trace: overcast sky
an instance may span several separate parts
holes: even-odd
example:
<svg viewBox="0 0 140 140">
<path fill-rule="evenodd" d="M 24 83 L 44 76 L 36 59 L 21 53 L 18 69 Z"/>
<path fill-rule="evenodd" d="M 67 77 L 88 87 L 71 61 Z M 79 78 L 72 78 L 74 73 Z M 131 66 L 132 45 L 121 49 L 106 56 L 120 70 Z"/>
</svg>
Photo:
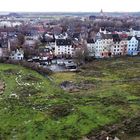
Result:
<svg viewBox="0 0 140 140">
<path fill-rule="evenodd" d="M 17 12 L 17 11 L 24 12 L 64 12 L 98 12 L 102 9 L 106 12 L 110 12 L 114 11 L 121 12 L 131 12 L 140 11 L 140 0 L 0 0 L 0 11 Z"/>
</svg>

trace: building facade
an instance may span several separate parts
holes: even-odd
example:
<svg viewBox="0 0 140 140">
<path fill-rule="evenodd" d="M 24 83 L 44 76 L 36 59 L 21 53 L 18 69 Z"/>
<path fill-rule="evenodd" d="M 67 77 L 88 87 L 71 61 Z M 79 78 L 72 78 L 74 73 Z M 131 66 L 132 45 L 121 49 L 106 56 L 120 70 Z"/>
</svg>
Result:
<svg viewBox="0 0 140 140">
<path fill-rule="evenodd" d="M 74 53 L 74 49 L 72 45 L 72 41 L 69 39 L 56 39 L 55 46 L 55 56 L 58 57 L 72 57 Z"/>
<path fill-rule="evenodd" d="M 130 55 L 137 55 L 138 54 L 139 42 L 137 38 L 138 37 L 133 36 L 129 36 L 128 38 L 127 45 L 127 54 Z"/>
</svg>

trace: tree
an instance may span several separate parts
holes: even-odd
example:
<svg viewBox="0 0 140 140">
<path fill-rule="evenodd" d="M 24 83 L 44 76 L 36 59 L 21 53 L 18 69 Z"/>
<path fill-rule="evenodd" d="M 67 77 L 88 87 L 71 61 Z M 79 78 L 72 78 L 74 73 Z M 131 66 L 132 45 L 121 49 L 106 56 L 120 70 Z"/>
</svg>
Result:
<svg viewBox="0 0 140 140">
<path fill-rule="evenodd" d="M 19 48 L 20 46 L 21 48 L 24 43 L 25 41 L 25 36 L 23 34 L 19 34 L 17 36 Z"/>
<path fill-rule="evenodd" d="M 75 63 L 78 65 L 84 64 L 85 62 L 89 60 L 89 52 L 87 48 L 87 45 L 85 41 L 83 41 L 81 46 L 80 44 L 77 48 L 76 47 L 74 58 Z"/>
</svg>

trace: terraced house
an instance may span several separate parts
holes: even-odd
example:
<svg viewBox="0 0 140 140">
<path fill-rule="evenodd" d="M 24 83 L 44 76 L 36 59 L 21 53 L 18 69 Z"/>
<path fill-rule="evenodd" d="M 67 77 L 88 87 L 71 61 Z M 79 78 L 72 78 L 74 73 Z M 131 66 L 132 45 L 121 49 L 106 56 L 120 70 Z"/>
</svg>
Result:
<svg viewBox="0 0 140 140">
<path fill-rule="evenodd" d="M 127 50 L 128 42 L 127 36 L 123 36 L 121 33 L 121 35 L 117 34 L 108 34 L 100 33 L 101 32 L 97 33 L 96 38 L 95 36 L 95 41 L 91 40 L 87 40 L 87 46 L 90 53 L 90 56 L 95 56 L 95 58 L 102 58 L 118 56 L 125 55 L 127 54 Z"/>
<path fill-rule="evenodd" d="M 135 36 L 130 36 L 128 37 L 127 48 L 127 54 L 130 55 L 137 55 L 139 51 L 139 41 L 137 37 Z"/>
<path fill-rule="evenodd" d="M 96 36 L 95 37 L 95 42 L 92 42 L 92 45 L 91 42 L 87 41 L 87 44 L 88 50 L 91 52 L 89 53 L 93 55 L 97 58 L 101 58 L 110 57 L 111 55 L 111 49 L 113 42 L 112 35 L 110 34 L 105 34 L 98 32 Z"/>
<path fill-rule="evenodd" d="M 120 55 L 126 55 L 127 51 L 127 38 L 126 37 L 122 37 L 122 36 L 117 34 L 113 34 L 112 36 L 113 40 L 113 42 L 111 50 L 112 56 L 120 56 L 118 55 L 122 56 Z"/>
</svg>

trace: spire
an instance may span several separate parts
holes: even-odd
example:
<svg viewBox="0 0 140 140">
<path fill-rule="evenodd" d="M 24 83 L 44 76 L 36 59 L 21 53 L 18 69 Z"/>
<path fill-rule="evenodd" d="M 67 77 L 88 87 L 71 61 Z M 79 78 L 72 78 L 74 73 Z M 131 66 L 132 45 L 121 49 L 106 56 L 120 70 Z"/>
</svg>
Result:
<svg viewBox="0 0 140 140">
<path fill-rule="evenodd" d="M 101 8 L 100 15 L 101 16 L 105 15 L 103 14 L 103 10 Z"/>
</svg>

